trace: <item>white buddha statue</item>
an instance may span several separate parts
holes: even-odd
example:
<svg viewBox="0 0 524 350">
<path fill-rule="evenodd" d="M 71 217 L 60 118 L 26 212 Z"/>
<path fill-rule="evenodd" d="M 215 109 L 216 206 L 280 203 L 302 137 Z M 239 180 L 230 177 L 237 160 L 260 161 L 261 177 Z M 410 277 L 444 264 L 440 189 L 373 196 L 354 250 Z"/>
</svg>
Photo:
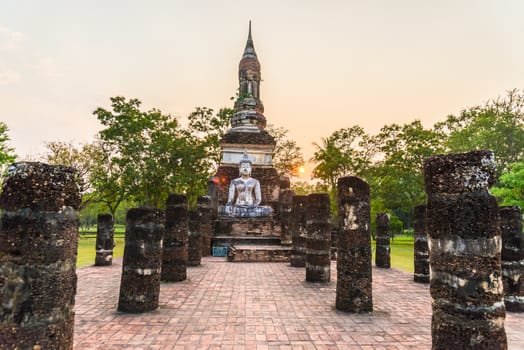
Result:
<svg viewBox="0 0 524 350">
<path fill-rule="evenodd" d="M 268 206 L 260 206 L 262 199 L 260 182 L 256 179 L 251 177 L 252 165 L 246 150 L 239 164 L 239 177 L 230 182 L 228 197 L 226 206 L 220 208 L 218 213 L 236 217 L 264 217 L 269 216 L 272 212 L 272 208 Z"/>
</svg>

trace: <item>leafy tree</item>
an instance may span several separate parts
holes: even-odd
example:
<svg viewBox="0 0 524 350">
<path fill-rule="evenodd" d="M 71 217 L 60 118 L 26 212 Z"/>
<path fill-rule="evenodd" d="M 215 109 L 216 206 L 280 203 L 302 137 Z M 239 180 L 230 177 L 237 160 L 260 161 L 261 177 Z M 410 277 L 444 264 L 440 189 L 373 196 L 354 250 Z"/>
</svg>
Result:
<svg viewBox="0 0 524 350">
<path fill-rule="evenodd" d="M 270 124 L 265 128 L 274 138 L 276 142 L 276 145 L 274 150 L 273 165 L 281 175 L 287 176 L 289 177 L 298 176 L 299 168 L 304 164 L 304 160 L 301 149 L 296 142 L 288 137 L 288 130 L 282 127 L 277 127 Z"/>
<path fill-rule="evenodd" d="M 0 180 L 5 170 L 6 166 L 15 161 L 16 157 L 14 153 L 14 149 L 8 146 L 7 143 L 10 139 L 8 135 L 9 130 L 6 124 L 0 121 Z"/>
<path fill-rule="evenodd" d="M 349 175 L 361 176 L 371 164 L 373 155 L 375 151 L 370 138 L 360 126 L 354 126 L 349 128 L 340 129 L 334 132 L 327 138 L 322 138 L 322 144 L 312 144 L 317 148 L 311 160 L 317 164 L 313 170 L 313 177 L 323 180 L 329 187 L 330 191 L 334 193 L 338 177 Z"/>
<path fill-rule="evenodd" d="M 230 124 L 231 117 L 234 111 L 228 108 L 221 108 L 218 113 L 214 114 L 212 109 L 205 107 L 197 107 L 188 117 L 188 131 L 193 139 L 194 137 L 193 144 L 199 144 L 199 146 L 207 155 L 205 159 L 209 167 L 211 172 L 215 172 L 217 169 L 221 159 L 221 153 L 220 140 Z"/>
<path fill-rule="evenodd" d="M 425 201 L 424 182 L 422 168 L 424 159 L 434 154 L 443 152 L 441 135 L 431 130 L 424 129 L 420 121 L 416 120 L 410 123 L 402 125 L 394 124 L 384 126 L 373 139 L 379 159 L 367 173 L 368 179 L 372 188 L 372 200 L 381 200 L 385 208 L 389 209 L 404 222 L 408 228 L 412 220 L 414 206 Z"/>
<path fill-rule="evenodd" d="M 463 152 L 478 149 L 490 149 L 495 152 L 498 172 L 499 176 L 503 171 L 508 170 L 509 165 L 524 160 L 524 93 L 518 90 L 509 90 L 505 98 L 498 98 L 487 102 L 483 105 L 470 107 L 462 111 L 459 116 L 449 115 L 445 121 L 435 125 L 435 130 L 447 136 L 446 146 L 450 152 Z"/>
<path fill-rule="evenodd" d="M 155 109 L 145 112 L 140 110 L 141 101 L 134 99 L 127 100 L 123 97 L 111 97 L 112 112 L 99 107 L 93 112 L 104 127 L 106 128 L 100 131 L 100 139 L 115 152 L 110 160 L 115 163 L 115 169 L 120 172 L 117 177 L 120 181 L 119 185 L 126 196 L 130 196 L 140 205 L 159 207 L 163 206 L 165 199 L 169 193 L 174 191 L 177 181 L 176 174 L 178 170 L 180 155 L 180 149 L 184 147 L 184 142 L 177 119 L 169 115 L 165 115 L 159 110 Z"/>
<path fill-rule="evenodd" d="M 510 165 L 508 170 L 500 176 L 498 185 L 493 187 L 491 190 L 494 195 L 499 198 L 500 204 L 505 206 L 514 205 L 518 205 L 519 207 L 524 209 L 524 162 L 518 162 Z"/>
</svg>

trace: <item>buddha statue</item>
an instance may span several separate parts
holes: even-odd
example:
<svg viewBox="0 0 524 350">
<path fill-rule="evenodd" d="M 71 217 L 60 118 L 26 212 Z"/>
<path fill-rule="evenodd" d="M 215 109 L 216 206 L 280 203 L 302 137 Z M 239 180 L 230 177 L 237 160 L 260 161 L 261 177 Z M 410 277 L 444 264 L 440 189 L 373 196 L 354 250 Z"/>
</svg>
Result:
<svg viewBox="0 0 524 350">
<path fill-rule="evenodd" d="M 239 164 L 239 177 L 231 181 L 229 188 L 228 198 L 226 206 L 219 208 L 219 214 L 237 217 L 264 217 L 269 216 L 272 212 L 272 208 L 268 206 L 260 206 L 261 200 L 262 200 L 260 182 L 256 179 L 251 177 L 252 164 L 246 152 L 244 154 Z"/>
</svg>

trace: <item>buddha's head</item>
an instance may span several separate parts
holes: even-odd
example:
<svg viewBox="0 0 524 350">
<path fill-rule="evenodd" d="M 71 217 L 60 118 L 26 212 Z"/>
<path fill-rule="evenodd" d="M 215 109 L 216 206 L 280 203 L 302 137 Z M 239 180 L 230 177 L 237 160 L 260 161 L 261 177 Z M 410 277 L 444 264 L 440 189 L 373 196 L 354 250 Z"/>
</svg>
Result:
<svg viewBox="0 0 524 350">
<path fill-rule="evenodd" d="M 239 163 L 239 175 L 242 176 L 251 176 L 252 164 L 252 163 L 249 159 L 248 155 L 247 154 L 247 149 L 244 153 L 242 158 L 240 162 Z"/>
</svg>

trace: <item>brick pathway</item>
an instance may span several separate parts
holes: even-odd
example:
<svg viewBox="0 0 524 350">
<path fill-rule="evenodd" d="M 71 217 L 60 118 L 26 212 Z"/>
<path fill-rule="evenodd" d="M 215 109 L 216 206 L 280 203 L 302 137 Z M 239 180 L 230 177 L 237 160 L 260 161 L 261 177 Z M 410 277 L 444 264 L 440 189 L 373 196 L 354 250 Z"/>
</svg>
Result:
<svg viewBox="0 0 524 350">
<path fill-rule="evenodd" d="M 335 309 L 336 263 L 332 261 L 332 282 L 328 284 L 305 283 L 305 269 L 291 267 L 286 263 L 228 263 L 222 258 L 207 257 L 202 259 L 202 266 L 188 268 L 188 281 L 161 284 L 160 310 L 144 314 L 124 314 L 116 311 L 120 283 L 121 259 L 116 259 L 110 267 L 87 267 L 77 270 L 79 280 L 76 301 L 75 332 L 75 349 L 302 349 L 431 349 L 431 302 L 428 285 L 413 283 L 411 274 L 395 269 L 373 269 L 374 312 L 368 315 L 346 314 Z M 524 314 L 507 314 L 506 329 L 509 340 L 509 349 L 524 349 Z"/>
</svg>

